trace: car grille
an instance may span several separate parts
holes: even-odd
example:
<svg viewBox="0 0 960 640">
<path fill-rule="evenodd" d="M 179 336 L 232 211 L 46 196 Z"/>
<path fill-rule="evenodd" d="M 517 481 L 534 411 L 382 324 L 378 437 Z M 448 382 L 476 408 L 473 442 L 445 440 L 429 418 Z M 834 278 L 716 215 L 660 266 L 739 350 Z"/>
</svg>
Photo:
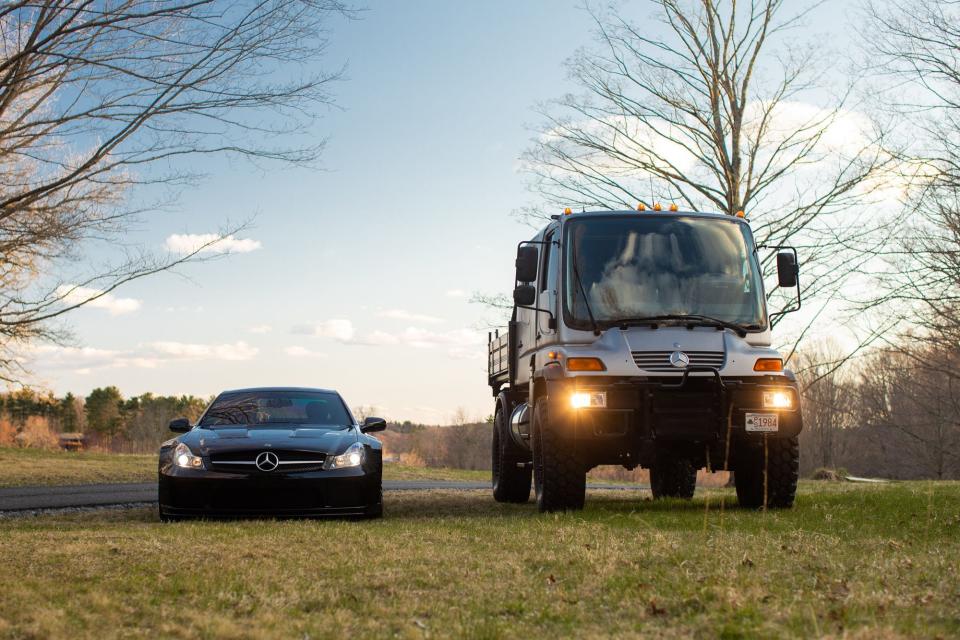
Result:
<svg viewBox="0 0 960 640">
<path fill-rule="evenodd" d="M 638 368 L 648 371 L 666 371 L 677 372 L 682 370 L 670 364 L 670 357 L 673 351 L 633 351 L 632 356 Z M 724 351 L 683 351 L 690 359 L 689 367 L 710 367 L 718 369 L 723 367 L 725 359 Z"/>
<path fill-rule="evenodd" d="M 277 469 L 268 473 L 285 473 L 321 470 L 326 457 L 326 453 L 307 451 L 263 449 L 259 450 L 228 452 L 211 454 L 210 459 L 213 470 L 238 473 L 266 473 L 257 468 L 255 463 L 256 457 L 264 451 L 271 451 L 276 454 L 279 462 Z"/>
</svg>

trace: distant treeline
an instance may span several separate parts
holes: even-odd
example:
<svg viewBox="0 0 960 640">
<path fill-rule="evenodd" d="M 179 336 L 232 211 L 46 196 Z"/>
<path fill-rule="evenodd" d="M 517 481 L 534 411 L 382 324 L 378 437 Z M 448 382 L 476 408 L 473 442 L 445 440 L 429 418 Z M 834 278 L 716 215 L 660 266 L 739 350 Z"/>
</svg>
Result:
<svg viewBox="0 0 960 640">
<path fill-rule="evenodd" d="M 876 350 L 852 361 L 839 349 L 823 343 L 807 349 L 791 362 L 801 381 L 804 430 L 801 436 L 801 473 L 807 477 L 820 468 L 845 470 L 855 475 L 905 479 L 960 479 L 960 349 L 927 344 L 906 348 Z M 147 393 L 127 399 L 113 386 L 93 390 L 85 399 L 70 394 L 60 397 L 25 389 L 0 395 L 0 446 L 56 447 L 59 432 L 84 432 L 88 446 L 111 451 L 153 452 L 158 444 L 171 436 L 166 424 L 175 417 L 198 418 L 210 399 L 193 396 L 158 396 Z M 404 422 L 388 422 L 388 430 L 377 436 L 384 442 L 385 456 L 408 464 L 469 469 L 490 469 L 491 422 L 471 422 L 460 412 L 447 427 Z M 359 406 L 355 412 L 360 419 L 370 410 Z"/>
<path fill-rule="evenodd" d="M 27 388 L 0 395 L 0 445 L 40 446 L 52 447 L 57 445 L 57 436 L 61 433 L 80 432 L 86 436 L 88 446 L 115 451 L 153 451 L 157 444 L 171 436 L 166 426 L 171 419 L 183 416 L 196 420 L 210 400 L 193 396 L 158 396 L 148 393 L 125 399 L 115 386 L 94 389 L 85 399 L 69 393 L 60 399 L 51 393 L 40 393 Z"/>
</svg>

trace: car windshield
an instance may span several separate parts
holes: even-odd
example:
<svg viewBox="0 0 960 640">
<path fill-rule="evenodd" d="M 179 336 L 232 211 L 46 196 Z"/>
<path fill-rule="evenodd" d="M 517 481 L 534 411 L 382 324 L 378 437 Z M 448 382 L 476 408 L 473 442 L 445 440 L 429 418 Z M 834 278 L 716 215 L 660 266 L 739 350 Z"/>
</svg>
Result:
<svg viewBox="0 0 960 640">
<path fill-rule="evenodd" d="M 258 426 L 281 425 L 308 425 L 321 428 L 343 428 L 353 424 L 341 397 L 337 393 L 305 391 L 245 391 L 220 394 L 201 418 L 200 427 L 212 427 L 234 425 L 254 425 Z"/>
<path fill-rule="evenodd" d="M 702 316 L 751 329 L 762 329 L 765 325 L 765 308 L 758 265 L 749 228 L 738 221 L 678 215 L 636 215 L 587 218 L 571 221 L 567 230 L 565 313 L 568 325 L 577 328 L 591 328 L 591 312 L 598 325 L 618 324 L 625 321 L 668 316 Z"/>
</svg>

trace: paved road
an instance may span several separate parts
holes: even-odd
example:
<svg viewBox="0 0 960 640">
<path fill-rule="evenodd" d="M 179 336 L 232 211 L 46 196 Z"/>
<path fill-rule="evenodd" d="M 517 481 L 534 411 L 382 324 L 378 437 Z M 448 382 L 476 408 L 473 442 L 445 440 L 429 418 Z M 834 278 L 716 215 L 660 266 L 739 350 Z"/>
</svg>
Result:
<svg viewBox="0 0 960 640">
<path fill-rule="evenodd" d="M 157 487 L 155 482 L 144 483 L 78 485 L 68 486 L 43 486 L 0 488 L 0 511 L 12 511 L 130 504 L 156 502 L 157 498 Z M 386 491 L 446 489 L 451 490 L 490 490 L 489 482 L 423 481 L 385 481 L 383 486 Z M 589 489 L 624 490 L 636 490 L 648 488 L 643 485 L 596 485 L 590 484 Z"/>
</svg>

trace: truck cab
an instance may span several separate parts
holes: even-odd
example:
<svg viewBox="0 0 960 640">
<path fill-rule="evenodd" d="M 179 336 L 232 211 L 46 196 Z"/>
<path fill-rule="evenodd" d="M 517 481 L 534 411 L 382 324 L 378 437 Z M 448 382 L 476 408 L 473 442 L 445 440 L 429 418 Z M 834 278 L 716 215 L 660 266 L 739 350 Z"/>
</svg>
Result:
<svg viewBox="0 0 960 640">
<path fill-rule="evenodd" d="M 598 464 L 649 468 L 654 498 L 691 498 L 699 468 L 733 470 L 739 503 L 749 507 L 790 507 L 795 499 L 799 458 L 797 440 L 802 424 L 796 380 L 772 345 L 771 325 L 757 247 L 747 220 L 741 216 L 672 210 L 573 212 L 566 210 L 531 239 L 518 245 L 513 310 L 508 328 L 489 337 L 488 378 L 495 400 L 492 460 L 494 498 L 506 502 L 527 502 L 532 484 L 541 512 L 583 508 L 586 473 Z M 779 247 L 777 257 L 779 288 L 798 287 L 795 308 L 800 308 L 796 251 Z"/>
</svg>

